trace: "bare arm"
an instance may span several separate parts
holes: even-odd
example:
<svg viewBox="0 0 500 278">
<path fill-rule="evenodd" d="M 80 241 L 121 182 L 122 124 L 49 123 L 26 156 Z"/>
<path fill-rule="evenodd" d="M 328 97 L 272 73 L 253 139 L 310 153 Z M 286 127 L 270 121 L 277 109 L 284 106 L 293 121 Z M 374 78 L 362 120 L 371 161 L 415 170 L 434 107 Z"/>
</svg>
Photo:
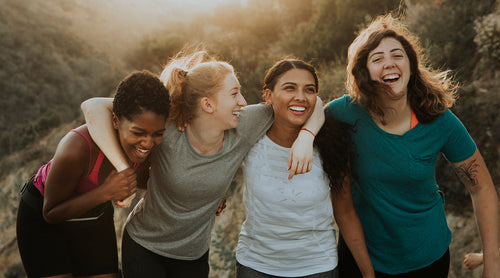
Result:
<svg viewBox="0 0 500 278">
<path fill-rule="evenodd" d="M 130 167 L 124 154 L 121 148 L 112 125 L 112 98 L 92 98 L 81 103 L 81 108 L 84 114 L 89 132 L 92 138 L 118 172 L 120 172 Z M 119 200 L 115 203 L 119 208 L 129 207 L 135 195 L 135 193 L 129 197 L 121 201 Z"/>
<path fill-rule="evenodd" d="M 290 172 L 288 178 L 290 179 L 294 176 L 292 175 L 305 173 L 310 171 L 312 167 L 313 153 L 313 144 L 315 136 L 321 128 L 325 120 L 325 117 L 321 98 L 317 97 L 316 105 L 312 114 L 302 128 L 307 130 L 301 130 L 290 151 L 288 165 Z"/>
<path fill-rule="evenodd" d="M 349 177 L 345 177 L 343 189 L 341 192 L 332 192 L 332 200 L 334 215 L 341 234 L 353 256 L 364 278 L 371 277 L 375 277 L 374 271 L 368 252 L 361 223 L 356 212 L 353 202 L 350 181 Z"/>
<path fill-rule="evenodd" d="M 124 154 L 121 148 L 112 125 L 112 98 L 92 98 L 81 103 L 81 108 L 84 114 L 88 129 L 91 136 L 94 141 L 112 164 L 119 172 L 130 167 Z"/>
<path fill-rule="evenodd" d="M 63 138 L 59 144 L 45 183 L 44 193 L 43 216 L 46 221 L 50 223 L 56 223 L 77 217 L 91 209 L 109 200 L 114 200 L 124 198 L 135 192 L 135 173 L 131 168 L 117 174 L 115 170 L 108 176 L 101 186 L 82 194 L 78 195 L 73 194 L 80 180 L 88 171 L 89 160 L 88 145 L 86 141 L 77 134 L 71 133 Z"/>
<path fill-rule="evenodd" d="M 498 234 L 499 232 L 499 223 L 498 200 L 497 193 L 488 170 L 479 151 L 476 148 L 476 152 L 468 159 L 462 162 L 454 163 L 455 171 L 470 193 L 481 240 L 483 249 L 484 261 L 483 277 L 500 277 L 500 258 Z"/>
</svg>

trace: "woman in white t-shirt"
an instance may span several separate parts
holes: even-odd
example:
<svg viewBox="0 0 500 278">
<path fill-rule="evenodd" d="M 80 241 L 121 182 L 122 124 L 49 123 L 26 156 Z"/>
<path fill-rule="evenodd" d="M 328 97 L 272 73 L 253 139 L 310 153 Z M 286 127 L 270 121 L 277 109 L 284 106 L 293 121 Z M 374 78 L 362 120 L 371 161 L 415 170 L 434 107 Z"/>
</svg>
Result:
<svg viewBox="0 0 500 278">
<path fill-rule="evenodd" d="M 350 155 L 348 126 L 339 122 L 326 122 L 315 141 L 313 165 L 309 172 L 289 179 L 287 169 L 288 154 L 299 133 L 306 133 L 314 138 L 315 134 L 303 126 L 311 115 L 316 104 L 318 91 L 318 78 L 313 66 L 301 60 L 285 58 L 274 65 L 267 71 L 264 81 L 264 100 L 274 109 L 274 121 L 264 137 L 255 144 L 245 159 L 244 166 L 244 177 L 245 181 L 244 200 L 247 210 L 247 217 L 242 227 L 236 252 L 237 264 L 237 278 L 264 277 L 337 277 L 337 248 L 335 230 L 332 216 L 334 215 L 341 232 L 358 263 L 364 277 L 375 277 L 372 265 L 366 247 L 361 225 L 353 205 L 349 177 L 348 163 Z"/>
</svg>

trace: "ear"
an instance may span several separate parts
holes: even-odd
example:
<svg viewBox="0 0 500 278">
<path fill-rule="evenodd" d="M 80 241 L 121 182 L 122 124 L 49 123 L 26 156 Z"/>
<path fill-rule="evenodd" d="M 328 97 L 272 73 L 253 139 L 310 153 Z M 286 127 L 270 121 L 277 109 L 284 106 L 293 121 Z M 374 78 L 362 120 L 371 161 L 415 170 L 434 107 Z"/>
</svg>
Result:
<svg viewBox="0 0 500 278">
<path fill-rule="evenodd" d="M 112 120 L 113 128 L 117 130 L 118 129 L 119 129 L 120 120 L 118 118 L 115 113 L 112 113 Z"/>
<path fill-rule="evenodd" d="M 200 106 L 203 111 L 210 114 L 215 112 L 216 107 L 214 101 L 208 97 L 202 97 L 200 101 Z"/>
<path fill-rule="evenodd" d="M 270 89 L 266 89 L 264 92 L 264 97 L 266 104 L 271 105 L 272 105 L 272 91 Z"/>
</svg>

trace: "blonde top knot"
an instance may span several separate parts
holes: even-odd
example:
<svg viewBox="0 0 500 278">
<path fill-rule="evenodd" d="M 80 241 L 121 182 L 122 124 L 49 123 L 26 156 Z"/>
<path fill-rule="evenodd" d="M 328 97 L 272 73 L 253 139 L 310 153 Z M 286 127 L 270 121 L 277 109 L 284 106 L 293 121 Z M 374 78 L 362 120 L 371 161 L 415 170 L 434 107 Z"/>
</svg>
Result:
<svg viewBox="0 0 500 278">
<path fill-rule="evenodd" d="M 181 51 L 174 57 L 168 63 L 161 74 L 160 78 L 170 94 L 170 107 L 169 119 L 175 121 L 177 126 L 184 127 L 192 121 L 196 117 L 198 112 L 199 100 L 203 97 L 214 95 L 223 85 L 223 81 L 226 75 L 230 73 L 234 73 L 233 67 L 227 63 L 221 61 L 217 61 L 211 57 L 204 51 L 199 51 L 192 53 L 188 53 Z"/>
</svg>

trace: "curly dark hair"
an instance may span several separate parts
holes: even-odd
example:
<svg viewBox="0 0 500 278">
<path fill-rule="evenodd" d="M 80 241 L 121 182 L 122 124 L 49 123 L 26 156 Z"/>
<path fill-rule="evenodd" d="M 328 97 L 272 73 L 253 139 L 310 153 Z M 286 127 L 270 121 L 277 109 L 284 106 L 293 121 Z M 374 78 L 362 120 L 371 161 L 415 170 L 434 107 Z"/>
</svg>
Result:
<svg viewBox="0 0 500 278">
<path fill-rule="evenodd" d="M 352 162 L 355 157 L 355 153 L 351 136 L 351 132 L 354 126 L 325 115 L 325 122 L 315 138 L 314 144 L 318 148 L 322 163 L 323 168 L 329 179 L 332 192 L 337 193 L 343 191 L 343 182 L 345 178 L 352 175 L 351 166 Z"/>
<path fill-rule="evenodd" d="M 150 111 L 163 116 L 168 117 L 170 105 L 169 95 L 168 91 L 158 77 L 152 73 L 146 70 L 133 72 L 120 81 L 115 91 L 115 94 L 113 102 L 113 111 L 119 119 L 125 118 L 130 121 L 132 121 L 134 117 L 146 111 Z"/>
</svg>

